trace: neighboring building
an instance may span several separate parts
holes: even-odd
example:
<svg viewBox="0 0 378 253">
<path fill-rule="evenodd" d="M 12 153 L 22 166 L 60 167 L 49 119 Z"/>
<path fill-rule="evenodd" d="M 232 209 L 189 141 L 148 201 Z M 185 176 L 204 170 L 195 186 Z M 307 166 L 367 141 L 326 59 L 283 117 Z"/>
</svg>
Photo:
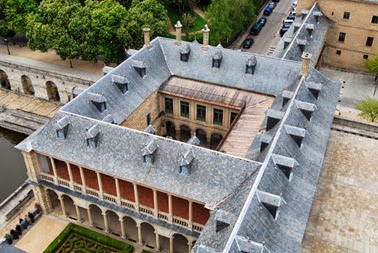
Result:
<svg viewBox="0 0 378 253">
<path fill-rule="evenodd" d="M 322 55 L 322 64 L 341 69 L 360 71 L 367 71 L 364 65 L 364 60 L 369 59 L 378 55 L 378 0 L 298 0 L 297 14 L 301 14 L 304 10 L 308 10 L 317 2 L 322 12 L 332 23 L 329 31 L 327 35 L 326 43 Z"/>
<path fill-rule="evenodd" d="M 299 252 L 317 184 L 341 84 L 330 80 L 310 66 L 311 54 L 303 53 L 303 63 L 295 61 L 250 54 L 207 45 L 209 29 L 204 28 L 204 44 L 182 42 L 179 28 L 176 40 L 157 38 L 150 43 L 148 29 L 145 30 L 145 46 L 61 109 L 52 120 L 17 146 L 24 155 L 30 183 L 34 186 L 34 195 L 45 213 L 58 211 L 70 218 L 140 244 L 150 250 L 170 252 Z"/>
</svg>

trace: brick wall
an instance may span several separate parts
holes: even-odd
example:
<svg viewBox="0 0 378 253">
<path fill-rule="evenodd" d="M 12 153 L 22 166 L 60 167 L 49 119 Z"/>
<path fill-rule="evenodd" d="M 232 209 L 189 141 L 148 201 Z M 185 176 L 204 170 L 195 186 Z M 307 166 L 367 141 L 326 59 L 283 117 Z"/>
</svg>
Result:
<svg viewBox="0 0 378 253">
<path fill-rule="evenodd" d="M 67 166 L 68 165 L 64 162 L 60 160 L 56 159 L 54 159 L 54 161 L 58 177 L 69 181 L 70 180 L 69 177 Z"/>
<path fill-rule="evenodd" d="M 205 225 L 210 216 L 210 211 L 204 207 L 204 205 L 196 203 L 192 203 L 192 207 L 193 209 L 192 214 L 193 222 L 194 222 Z"/>
<path fill-rule="evenodd" d="M 159 210 L 163 212 L 169 213 L 168 199 L 168 195 L 165 193 L 164 193 L 157 191 L 158 207 Z"/>
<path fill-rule="evenodd" d="M 174 216 L 176 216 L 186 219 L 190 218 L 189 217 L 189 204 L 187 200 L 173 196 L 172 197 L 172 211 Z"/>
<path fill-rule="evenodd" d="M 147 126 L 147 115 L 150 114 L 151 120 L 151 122 L 158 132 L 159 130 L 160 132 L 160 122 L 158 119 L 160 111 L 159 100 L 159 96 L 158 91 L 156 91 L 148 97 L 138 108 L 127 117 L 125 121 L 121 123 L 121 125 L 127 127 L 138 130 L 143 131 Z"/>
<path fill-rule="evenodd" d="M 132 183 L 121 180 L 119 180 L 120 192 L 122 198 L 133 202 L 135 201 L 134 189 Z"/>
<path fill-rule="evenodd" d="M 75 183 L 82 184 L 81 176 L 80 174 L 80 170 L 78 166 L 71 164 L 70 167 L 71 165 L 72 177 L 73 175 L 73 180 Z"/>
<path fill-rule="evenodd" d="M 99 189 L 97 178 L 97 174 L 93 171 L 83 168 L 83 171 L 86 184 L 88 187 L 96 190 L 100 190 Z"/>
<path fill-rule="evenodd" d="M 112 177 L 102 174 L 101 175 L 101 179 L 103 190 L 106 193 L 111 194 L 115 196 L 117 196 L 115 183 L 115 179 Z"/>
<path fill-rule="evenodd" d="M 137 187 L 138 191 L 138 195 L 139 201 L 140 204 L 151 208 L 154 208 L 153 192 L 151 189 L 141 186 L 138 185 Z"/>
</svg>

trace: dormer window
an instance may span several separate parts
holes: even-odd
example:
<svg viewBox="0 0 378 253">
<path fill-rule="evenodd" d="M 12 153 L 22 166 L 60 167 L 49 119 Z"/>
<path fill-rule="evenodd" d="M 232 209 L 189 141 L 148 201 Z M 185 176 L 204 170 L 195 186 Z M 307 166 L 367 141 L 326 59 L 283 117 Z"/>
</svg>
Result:
<svg viewBox="0 0 378 253">
<path fill-rule="evenodd" d="M 158 148 L 158 146 L 157 144 L 153 139 L 149 144 L 142 149 L 143 163 L 147 165 L 152 165 L 154 162 L 155 154 Z"/>
<path fill-rule="evenodd" d="M 99 111 L 99 112 L 103 112 L 107 109 L 106 102 L 107 101 L 105 97 L 103 95 L 95 93 L 89 92 L 88 95 L 90 100 L 96 107 Z"/>
<path fill-rule="evenodd" d="M 257 60 L 255 56 L 254 56 L 250 58 L 249 58 L 246 64 L 246 74 L 250 74 L 253 75 L 255 71 L 257 63 Z"/>
<path fill-rule="evenodd" d="M 315 104 L 303 102 L 301 101 L 295 101 L 295 103 L 298 109 L 300 109 L 300 110 L 306 118 L 306 119 L 310 121 L 312 114 L 315 110 L 316 108 Z"/>
<path fill-rule="evenodd" d="M 100 130 L 98 125 L 97 124 L 87 130 L 86 137 L 86 141 L 87 147 L 91 149 L 95 149 L 98 145 L 98 143 L 100 135 Z"/>
<path fill-rule="evenodd" d="M 133 60 L 131 64 L 132 64 L 132 67 L 136 70 L 140 77 L 144 78 L 146 75 L 146 67 L 147 67 L 144 63 L 143 61 L 135 60 Z"/>
<path fill-rule="evenodd" d="M 220 68 L 222 60 L 222 55 L 221 51 L 217 51 L 213 56 L 212 63 L 212 67 L 215 68 Z"/>
<path fill-rule="evenodd" d="M 64 117 L 58 121 L 57 121 L 56 125 L 57 125 L 56 131 L 57 137 L 58 139 L 62 140 L 66 139 L 68 131 L 69 125 L 70 124 L 68 118 L 68 116 L 66 116 Z"/>
<path fill-rule="evenodd" d="M 183 45 L 180 49 L 180 61 L 188 62 L 190 53 L 191 52 L 191 48 L 190 48 L 189 44 L 185 44 L 187 45 Z"/>
<path fill-rule="evenodd" d="M 124 95 L 128 90 L 128 85 L 129 81 L 124 77 L 116 75 L 112 75 L 112 83 L 117 86 L 117 87 Z"/>
<path fill-rule="evenodd" d="M 192 167 L 192 165 L 194 158 L 194 154 L 192 150 L 193 149 L 189 149 L 184 155 L 181 161 L 179 168 L 179 173 L 185 175 L 190 175 Z"/>
<path fill-rule="evenodd" d="M 285 175 L 288 180 L 291 180 L 292 174 L 292 172 L 295 166 L 298 165 L 297 161 L 293 158 L 288 157 L 275 154 L 273 154 L 272 157 L 274 163 L 281 172 Z"/>
<path fill-rule="evenodd" d="M 258 190 L 257 195 L 260 202 L 275 220 L 278 218 L 279 210 L 280 204 L 281 206 L 282 199 L 280 196 L 276 195 L 266 192 Z"/>
</svg>

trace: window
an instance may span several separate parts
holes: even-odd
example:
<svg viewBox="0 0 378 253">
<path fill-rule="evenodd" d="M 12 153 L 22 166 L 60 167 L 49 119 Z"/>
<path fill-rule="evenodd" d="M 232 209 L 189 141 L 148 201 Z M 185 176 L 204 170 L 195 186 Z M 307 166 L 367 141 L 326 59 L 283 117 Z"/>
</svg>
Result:
<svg viewBox="0 0 378 253">
<path fill-rule="evenodd" d="M 230 121 L 230 125 L 231 125 L 237 116 L 239 114 L 236 112 L 231 112 Z"/>
<path fill-rule="evenodd" d="M 363 59 L 366 60 L 368 59 L 368 55 L 364 54 L 366 55 L 363 55 Z"/>
<path fill-rule="evenodd" d="M 206 106 L 201 105 L 197 105 L 197 120 L 202 121 L 206 121 Z"/>
<path fill-rule="evenodd" d="M 372 18 L 371 23 L 376 24 L 378 24 L 378 16 L 372 16 Z"/>
<path fill-rule="evenodd" d="M 339 35 L 338 41 L 340 42 L 344 42 L 345 41 L 346 33 L 342 32 L 340 32 Z"/>
<path fill-rule="evenodd" d="M 187 102 L 180 101 L 181 116 L 184 117 L 189 117 L 189 103 Z"/>
<path fill-rule="evenodd" d="M 223 123 L 223 110 L 219 109 L 214 109 L 213 122 L 213 124 L 220 125 L 224 124 Z"/>
<path fill-rule="evenodd" d="M 336 55 L 341 55 L 341 50 L 336 50 Z"/>
<path fill-rule="evenodd" d="M 173 114 L 173 99 L 167 98 L 165 98 L 165 112 L 168 113 Z"/>
<path fill-rule="evenodd" d="M 146 121 L 147 121 L 147 125 L 148 127 L 151 123 L 151 118 L 150 114 L 151 113 L 147 114 Z"/>
<path fill-rule="evenodd" d="M 373 43 L 374 39 L 373 37 L 367 37 L 366 46 L 371 47 Z"/>
<path fill-rule="evenodd" d="M 350 16 L 350 12 L 344 12 L 343 19 L 344 19 L 348 20 Z"/>
</svg>

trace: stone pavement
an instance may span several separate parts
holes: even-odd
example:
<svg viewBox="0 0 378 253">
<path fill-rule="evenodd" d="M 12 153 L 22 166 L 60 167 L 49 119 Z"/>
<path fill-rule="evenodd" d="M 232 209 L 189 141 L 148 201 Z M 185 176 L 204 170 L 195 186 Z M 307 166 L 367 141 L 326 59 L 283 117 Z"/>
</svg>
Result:
<svg viewBox="0 0 378 253">
<path fill-rule="evenodd" d="M 377 171 L 378 157 L 378 140 L 371 139 L 355 135 L 333 131 L 331 131 L 328 147 L 311 212 L 302 244 L 302 253 L 319 252 L 349 252 L 378 253 L 378 175 Z"/>
<path fill-rule="evenodd" d="M 337 107 L 339 111 L 341 116 L 352 118 L 360 118 L 356 115 L 360 112 L 354 108 L 356 103 L 361 100 L 368 96 L 378 99 L 378 89 L 374 96 L 374 91 L 376 87 L 376 83 L 374 80 L 374 76 L 365 74 L 347 72 L 333 69 L 325 68 L 320 68 L 319 71 L 329 78 L 335 80 L 341 80 L 343 84 L 340 92 L 342 93 L 339 98 L 340 102 L 339 102 Z"/>
</svg>

